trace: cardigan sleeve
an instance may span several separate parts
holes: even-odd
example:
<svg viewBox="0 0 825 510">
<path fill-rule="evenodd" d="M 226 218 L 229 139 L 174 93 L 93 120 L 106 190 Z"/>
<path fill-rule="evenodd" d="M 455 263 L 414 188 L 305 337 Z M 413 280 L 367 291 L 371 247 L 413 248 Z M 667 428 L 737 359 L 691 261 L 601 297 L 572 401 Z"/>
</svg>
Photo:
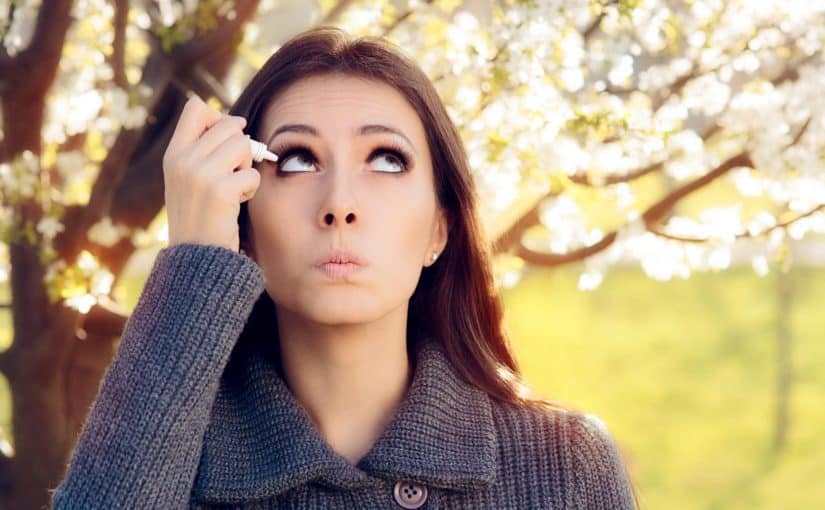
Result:
<svg viewBox="0 0 825 510">
<path fill-rule="evenodd" d="M 202 449 L 202 442 L 223 369 L 254 305 L 264 288 L 263 271 L 254 261 L 225 247 L 186 243 L 163 248 L 158 254 L 133 312 L 127 321 L 116 353 L 105 373 L 81 430 L 63 479 L 51 495 L 52 509 L 120 508 L 187 508 Z"/>
<path fill-rule="evenodd" d="M 635 498 L 628 474 L 616 444 L 602 421 L 596 415 L 573 412 L 567 415 L 570 453 L 568 457 L 572 462 L 572 474 L 568 489 L 572 492 L 566 497 L 570 508 L 593 510 L 636 510 Z"/>
</svg>

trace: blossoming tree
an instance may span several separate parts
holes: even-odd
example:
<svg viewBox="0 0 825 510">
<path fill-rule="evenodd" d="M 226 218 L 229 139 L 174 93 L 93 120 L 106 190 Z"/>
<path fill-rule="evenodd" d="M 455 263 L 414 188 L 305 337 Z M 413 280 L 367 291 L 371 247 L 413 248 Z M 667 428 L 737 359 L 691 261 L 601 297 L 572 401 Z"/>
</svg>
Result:
<svg viewBox="0 0 825 510">
<path fill-rule="evenodd" d="M 755 270 L 763 275 L 774 261 L 790 262 L 786 243 L 825 231 L 825 96 L 822 92 L 825 3 L 788 0 L 676 0 L 324 1 L 289 7 L 255 0 L 130 2 L 97 0 L 37 2 L 0 0 L 0 95 L 3 120 L 0 147 L 0 282 L 9 282 L 11 301 L 2 312 L 11 315 L 12 344 L 0 354 L 0 367 L 12 394 L 13 445 L 0 435 L 0 500 L 32 508 L 46 503 L 45 487 L 55 487 L 100 379 L 114 351 L 127 315 L 111 292 L 135 251 L 164 245 L 164 230 L 154 228 L 156 218 L 163 218 L 162 156 L 188 92 L 193 91 L 225 110 L 254 72 L 291 33 L 315 24 L 337 24 L 357 35 L 384 35 L 416 59 L 435 82 L 466 142 L 501 287 L 515 286 L 525 268 L 576 263 L 581 267 L 580 289 L 595 289 L 612 264 L 637 262 L 649 276 L 662 280 L 731 266 L 732 254 L 745 247 Z"/>
</svg>

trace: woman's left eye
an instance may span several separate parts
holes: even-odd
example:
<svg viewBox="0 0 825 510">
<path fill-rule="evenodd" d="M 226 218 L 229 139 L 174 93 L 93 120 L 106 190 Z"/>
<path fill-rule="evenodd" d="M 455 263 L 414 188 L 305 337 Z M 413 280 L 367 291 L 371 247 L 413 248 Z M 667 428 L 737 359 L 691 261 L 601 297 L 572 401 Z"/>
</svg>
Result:
<svg viewBox="0 0 825 510">
<path fill-rule="evenodd" d="M 386 169 L 388 166 L 392 170 L 381 170 L 390 173 L 401 173 L 408 170 L 407 158 L 402 154 L 394 150 L 382 149 L 378 149 L 370 155 L 369 161 L 377 160 L 378 161 L 382 160 L 386 162 L 384 166 Z"/>
</svg>

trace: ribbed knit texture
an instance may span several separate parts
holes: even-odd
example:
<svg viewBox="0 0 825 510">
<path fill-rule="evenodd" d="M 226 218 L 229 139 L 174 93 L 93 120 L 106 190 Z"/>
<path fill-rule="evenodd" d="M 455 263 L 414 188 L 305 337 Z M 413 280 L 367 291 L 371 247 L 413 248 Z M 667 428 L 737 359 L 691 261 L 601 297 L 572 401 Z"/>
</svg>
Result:
<svg viewBox="0 0 825 510">
<path fill-rule="evenodd" d="M 399 509 L 392 492 L 397 481 L 426 485 L 429 494 L 422 509 L 560 509 L 619 510 L 635 508 L 627 476 L 614 441 L 598 419 L 575 412 L 527 408 L 499 402 L 461 378 L 435 339 L 426 339 L 415 349 L 413 381 L 395 416 L 366 456 L 353 466 L 327 444 L 282 379 L 270 355 L 257 348 L 235 348 L 248 317 L 265 284 L 262 271 L 251 259 L 222 247 L 182 243 L 160 251 L 81 432 L 65 476 L 52 495 L 53 509 L 76 509 L 218 509 Z"/>
</svg>

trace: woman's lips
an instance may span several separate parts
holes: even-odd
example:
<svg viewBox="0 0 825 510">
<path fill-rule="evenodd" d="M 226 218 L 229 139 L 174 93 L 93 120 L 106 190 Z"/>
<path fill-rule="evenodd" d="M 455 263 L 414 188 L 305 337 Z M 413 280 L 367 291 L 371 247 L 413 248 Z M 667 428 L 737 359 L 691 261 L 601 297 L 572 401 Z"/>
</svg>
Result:
<svg viewBox="0 0 825 510">
<path fill-rule="evenodd" d="M 361 270 L 362 266 L 351 262 L 345 263 L 337 263 L 329 262 L 316 266 L 330 278 L 336 280 L 345 278 Z"/>
</svg>

